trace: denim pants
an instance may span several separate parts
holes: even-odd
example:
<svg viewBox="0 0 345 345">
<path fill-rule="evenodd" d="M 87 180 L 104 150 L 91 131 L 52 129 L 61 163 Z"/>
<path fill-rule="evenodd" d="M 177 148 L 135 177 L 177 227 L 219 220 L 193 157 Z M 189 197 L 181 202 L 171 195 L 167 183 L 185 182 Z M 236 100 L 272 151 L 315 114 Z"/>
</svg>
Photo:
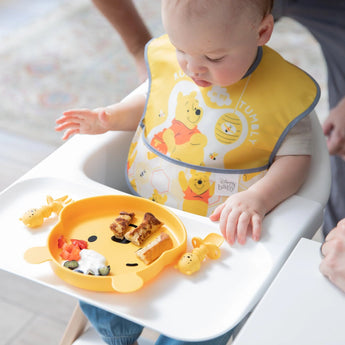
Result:
<svg viewBox="0 0 345 345">
<path fill-rule="evenodd" d="M 131 345 L 136 341 L 143 331 L 143 327 L 135 323 L 111 313 L 81 301 L 80 302 L 80 307 L 91 323 L 100 335 L 105 343 L 111 345 Z M 199 345 L 226 345 L 232 334 L 232 330 L 219 337 L 207 341 L 195 342 L 189 342 L 177 340 L 161 335 L 155 343 L 157 345 L 186 345 L 190 344 Z"/>
</svg>

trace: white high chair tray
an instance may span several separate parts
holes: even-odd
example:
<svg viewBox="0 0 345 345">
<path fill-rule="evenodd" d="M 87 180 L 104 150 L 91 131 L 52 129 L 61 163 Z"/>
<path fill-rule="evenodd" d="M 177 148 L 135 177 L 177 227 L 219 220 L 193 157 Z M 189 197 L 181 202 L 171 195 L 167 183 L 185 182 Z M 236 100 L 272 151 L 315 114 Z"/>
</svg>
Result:
<svg viewBox="0 0 345 345">
<path fill-rule="evenodd" d="M 246 345 L 250 344 L 263 345 L 304 345 L 308 344 L 319 345 L 331 344 L 336 345 L 345 344 L 344 320 L 345 300 L 345 294 L 320 273 L 319 266 L 321 261 L 320 250 L 320 243 L 306 239 L 301 239 L 268 290 L 243 327 L 232 345 Z"/>
<path fill-rule="evenodd" d="M 261 297 L 300 237 L 314 231 L 322 223 L 322 208 L 319 203 L 297 196 L 293 196 L 274 210 L 264 221 L 263 237 L 260 242 L 256 243 L 249 239 L 245 246 L 236 245 L 231 248 L 226 242 L 221 246 L 221 259 L 213 261 L 208 259 L 202 264 L 201 270 L 193 276 L 185 276 L 171 266 L 166 268 L 152 281 L 136 292 L 128 294 L 92 292 L 71 286 L 56 276 L 51 269 L 49 262 L 36 265 L 27 263 L 22 256 L 28 248 L 36 246 L 45 246 L 48 234 L 56 222 L 56 218 L 49 219 L 39 229 L 28 229 L 18 218 L 28 209 L 46 204 L 46 195 L 51 195 L 55 198 L 66 195 L 75 200 L 90 196 L 112 194 L 121 194 L 121 192 L 93 181 L 71 176 L 71 180 L 50 176 L 58 175 L 56 168 L 50 164 L 59 158 L 59 154 L 54 154 L 47 161 L 0 194 L 0 268 L 93 304 L 171 337 L 189 341 L 197 341 L 206 340 L 220 335 L 234 327 L 251 310 Z M 188 235 L 188 249 L 191 250 L 191 238 L 195 236 L 204 237 L 211 232 L 219 232 L 217 223 L 212 223 L 209 219 L 175 210 L 185 225 Z"/>
</svg>

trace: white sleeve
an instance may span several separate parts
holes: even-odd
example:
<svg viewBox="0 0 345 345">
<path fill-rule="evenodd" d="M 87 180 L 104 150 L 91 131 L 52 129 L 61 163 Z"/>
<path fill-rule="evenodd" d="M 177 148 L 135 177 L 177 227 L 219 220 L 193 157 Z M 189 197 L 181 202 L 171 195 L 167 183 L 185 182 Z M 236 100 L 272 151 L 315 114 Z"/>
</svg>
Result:
<svg viewBox="0 0 345 345">
<path fill-rule="evenodd" d="M 313 110 L 312 112 L 297 123 L 289 132 L 283 141 L 277 153 L 277 156 L 290 155 L 311 155 L 312 150 L 311 143 L 312 135 L 310 114 L 316 115 Z"/>
<path fill-rule="evenodd" d="M 146 98 L 147 99 L 149 88 L 149 80 L 147 79 L 138 87 L 137 91 L 139 94 L 143 94 Z"/>
</svg>

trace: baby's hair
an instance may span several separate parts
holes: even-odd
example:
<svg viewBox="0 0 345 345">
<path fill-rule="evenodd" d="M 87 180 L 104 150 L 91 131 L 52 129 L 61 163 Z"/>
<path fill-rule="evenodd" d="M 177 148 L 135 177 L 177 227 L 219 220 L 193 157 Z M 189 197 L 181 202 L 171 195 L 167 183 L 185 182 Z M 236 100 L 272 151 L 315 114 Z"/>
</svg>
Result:
<svg viewBox="0 0 345 345">
<path fill-rule="evenodd" d="M 173 0 L 166 0 L 166 2 L 173 6 L 183 5 L 187 7 L 187 12 L 191 15 L 203 16 L 209 11 L 210 7 L 212 7 L 223 2 L 227 3 L 232 6 L 233 9 L 237 11 L 241 11 L 245 9 L 252 9 L 256 11 L 256 13 L 263 17 L 272 12 L 273 4 L 274 0 Z"/>
<path fill-rule="evenodd" d="M 260 13 L 264 16 L 270 13 L 272 13 L 271 12 L 273 8 L 273 4 L 274 0 L 242 0 L 243 5 L 254 6 L 255 6 Z"/>
</svg>

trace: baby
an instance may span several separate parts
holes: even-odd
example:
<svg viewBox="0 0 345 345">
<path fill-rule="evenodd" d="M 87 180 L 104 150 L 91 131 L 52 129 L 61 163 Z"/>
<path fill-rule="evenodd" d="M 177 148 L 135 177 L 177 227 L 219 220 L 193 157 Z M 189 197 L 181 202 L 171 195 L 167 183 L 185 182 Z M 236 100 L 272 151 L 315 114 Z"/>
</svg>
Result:
<svg viewBox="0 0 345 345">
<path fill-rule="evenodd" d="M 63 140 L 76 133 L 89 134 L 100 134 L 111 130 L 128 131 L 137 130 L 131 145 L 128 161 L 127 177 L 132 193 L 149 198 L 158 192 L 166 204 L 190 212 L 210 217 L 214 221 L 219 221 L 221 231 L 227 241 L 232 245 L 236 240 L 243 245 L 249 233 L 256 242 L 261 237 L 262 221 L 265 215 L 281 202 L 296 192 L 303 183 L 309 169 L 311 132 L 309 115 L 319 99 L 319 86 L 304 72 L 286 61 L 266 45 L 273 31 L 273 18 L 270 12 L 272 2 L 261 0 L 214 0 L 210 1 L 162 0 L 162 18 L 167 34 L 151 41 L 147 46 L 146 55 L 149 72 L 149 90 L 147 95 L 136 94 L 119 103 L 93 110 L 81 109 L 67 111 L 57 121 L 57 131 L 66 130 Z"/>
<path fill-rule="evenodd" d="M 153 40 L 147 46 L 146 54 L 149 73 L 149 90 L 147 95 L 134 94 L 123 102 L 92 110 L 67 110 L 57 122 L 57 131 L 65 131 L 64 140 L 77 133 L 98 134 L 113 130 L 131 131 L 137 129 L 129 151 L 127 173 L 128 181 L 132 191 L 144 197 L 157 199 L 164 203 L 187 211 L 209 216 L 214 222 L 219 220 L 221 232 L 229 243 L 245 243 L 247 235 L 251 233 L 254 240 L 259 240 L 264 216 L 278 204 L 297 191 L 304 181 L 310 164 L 311 134 L 309 114 L 313 111 L 319 97 L 318 85 L 304 72 L 287 62 L 265 45 L 270 38 L 273 28 L 273 19 L 270 13 L 272 5 L 271 0 L 162 0 L 162 16 L 167 35 Z M 80 307 L 108 344 L 126 345 L 135 344 L 143 329 L 140 325 L 82 302 Z M 199 342 L 188 342 L 172 339 L 162 334 L 155 345 L 182 345 L 186 344 L 207 345 L 226 345 L 232 333 L 232 329 L 217 338 Z"/>
</svg>

